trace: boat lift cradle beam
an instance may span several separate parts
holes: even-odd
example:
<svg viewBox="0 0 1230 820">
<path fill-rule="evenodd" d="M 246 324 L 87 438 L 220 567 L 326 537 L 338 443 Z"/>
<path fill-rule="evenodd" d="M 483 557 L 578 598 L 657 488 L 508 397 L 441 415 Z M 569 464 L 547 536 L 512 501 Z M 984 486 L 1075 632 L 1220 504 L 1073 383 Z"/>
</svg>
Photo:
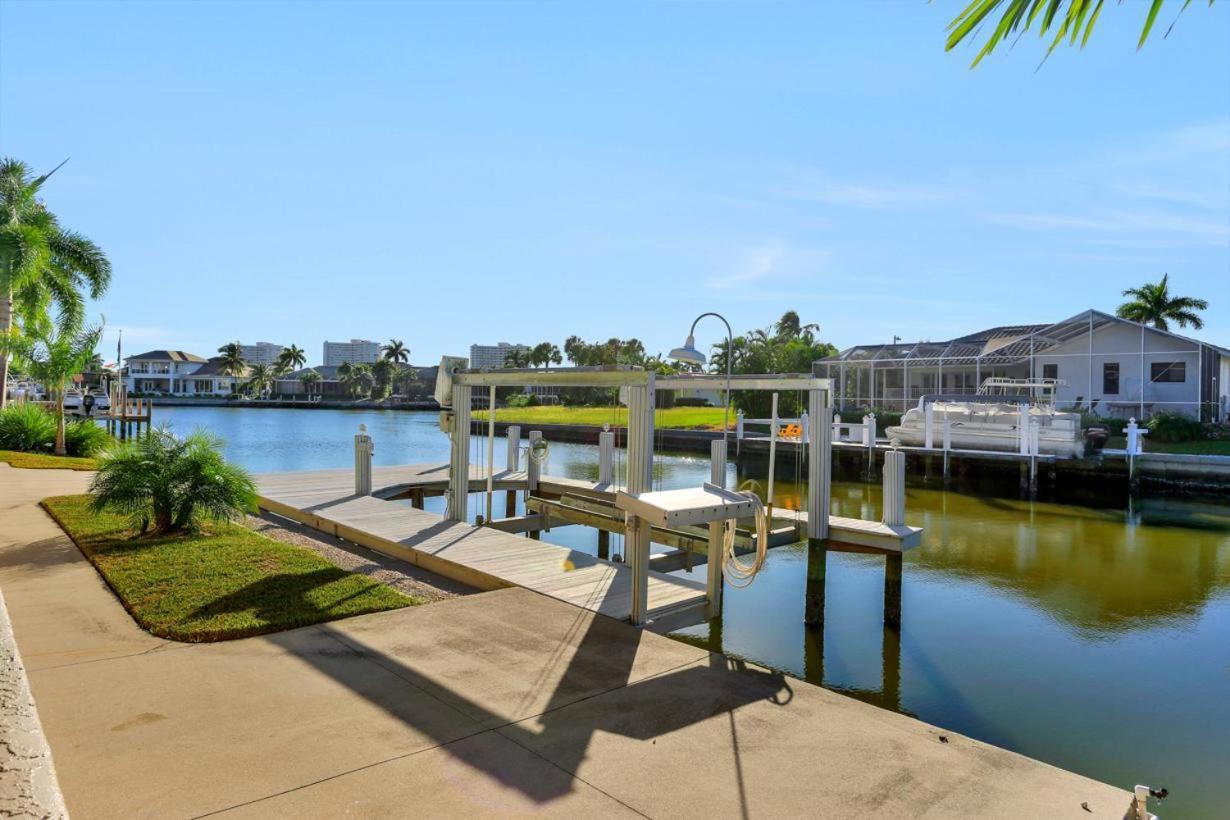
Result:
<svg viewBox="0 0 1230 820">
<path fill-rule="evenodd" d="M 440 376 L 450 380 L 452 400 L 449 503 L 446 518 L 465 523 L 468 519 L 470 412 L 471 389 L 478 387 L 570 386 L 623 388 L 628 409 L 626 492 L 636 495 L 652 490 L 654 414 L 657 390 L 708 389 L 726 390 L 726 377 L 706 374 L 660 376 L 644 370 L 623 367 L 563 368 L 557 370 L 493 369 L 468 370 L 461 365 Z M 807 537 L 812 544 L 828 537 L 828 514 L 831 490 L 832 381 L 805 373 L 734 376 L 730 383 L 731 390 L 807 391 L 810 423 Z M 649 612 L 648 587 L 650 528 L 642 525 L 632 511 L 626 517 L 627 544 L 625 552 L 632 575 L 632 604 L 630 621 L 635 625 L 644 625 Z"/>
</svg>

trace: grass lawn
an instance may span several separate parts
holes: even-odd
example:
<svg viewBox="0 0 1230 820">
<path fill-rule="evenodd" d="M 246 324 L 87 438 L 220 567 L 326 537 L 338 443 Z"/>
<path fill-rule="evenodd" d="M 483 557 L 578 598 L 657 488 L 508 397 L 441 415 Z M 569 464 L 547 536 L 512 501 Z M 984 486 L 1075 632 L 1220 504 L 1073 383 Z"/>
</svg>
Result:
<svg viewBox="0 0 1230 820">
<path fill-rule="evenodd" d="M 1230 440 L 1215 440 L 1169 443 L 1151 441 L 1146 437 L 1144 443 L 1145 452 L 1185 454 L 1230 456 Z M 1107 442 L 1106 447 L 1114 449 L 1124 449 L 1126 445 L 1126 436 L 1111 436 Z"/>
<path fill-rule="evenodd" d="M 162 537 L 136 537 L 125 518 L 107 513 L 98 516 L 89 510 L 89 495 L 46 498 L 42 504 L 93 563 L 136 621 L 155 636 L 189 642 L 217 641 L 268 633 L 363 614 L 394 609 L 423 602 L 365 577 L 340 569 L 312 551 L 274 541 L 237 524 L 218 524 L 203 532 Z"/>
<path fill-rule="evenodd" d="M 590 425 L 599 426 L 608 423 L 620 427 L 627 426 L 627 408 L 594 407 L 535 406 L 531 407 L 496 408 L 496 420 L 502 422 L 525 423 Z M 722 429 L 724 407 L 676 407 L 656 410 L 656 427 L 661 428 L 684 429 Z M 486 411 L 477 411 L 472 415 L 476 419 L 486 420 Z M 735 413 L 732 408 L 729 422 L 734 425 Z"/>
<path fill-rule="evenodd" d="M 6 462 L 15 468 L 48 469 L 96 470 L 98 466 L 97 460 L 93 458 L 62 456 L 57 456 L 49 454 L 0 450 L 0 461 Z"/>
</svg>

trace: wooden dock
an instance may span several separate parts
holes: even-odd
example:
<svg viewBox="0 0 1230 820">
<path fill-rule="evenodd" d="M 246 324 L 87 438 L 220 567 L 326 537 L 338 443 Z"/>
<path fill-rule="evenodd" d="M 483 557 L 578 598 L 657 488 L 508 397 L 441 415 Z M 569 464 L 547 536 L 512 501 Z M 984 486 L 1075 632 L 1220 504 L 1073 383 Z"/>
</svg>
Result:
<svg viewBox="0 0 1230 820">
<path fill-rule="evenodd" d="M 393 497 L 410 497 L 415 491 L 436 492 L 448 483 L 448 465 L 431 464 L 373 468 L 373 496 L 354 495 L 354 470 L 346 469 L 256 475 L 260 507 L 323 532 L 346 539 L 480 589 L 522 587 L 623 621 L 631 614 L 631 571 L 624 564 L 491 528 L 447 521 L 441 516 L 389 500 Z M 705 584 L 652 571 L 649 578 L 649 611 L 652 618 L 704 605 Z M 525 488 L 525 473 L 497 472 L 494 484 L 498 490 Z M 487 477 L 472 467 L 472 490 L 485 489 Z"/>
</svg>

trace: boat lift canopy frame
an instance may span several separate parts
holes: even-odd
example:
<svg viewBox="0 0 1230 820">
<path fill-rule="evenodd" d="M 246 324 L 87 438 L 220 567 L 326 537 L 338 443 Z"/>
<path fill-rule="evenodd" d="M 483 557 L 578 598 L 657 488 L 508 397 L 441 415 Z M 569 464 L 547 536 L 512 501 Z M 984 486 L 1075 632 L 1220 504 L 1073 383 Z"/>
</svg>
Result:
<svg viewBox="0 0 1230 820">
<path fill-rule="evenodd" d="M 451 441 L 447 520 L 466 522 L 468 518 L 471 412 L 472 390 L 477 387 L 567 386 L 574 387 L 616 387 L 626 389 L 625 403 L 628 407 L 626 492 L 635 495 L 651 491 L 655 400 L 657 390 L 710 389 L 726 390 L 726 375 L 690 374 L 663 376 L 638 368 L 611 366 L 547 370 L 502 368 L 496 369 L 466 369 L 460 366 L 440 376 L 451 380 Z M 832 380 L 808 374 L 735 375 L 731 380 L 731 390 L 804 391 L 808 393 L 809 432 L 807 461 L 808 467 L 807 535 L 810 540 L 828 538 L 831 486 Z M 635 516 L 629 513 L 625 526 L 628 537 L 626 552 L 633 576 L 631 618 L 633 624 L 644 624 L 648 616 L 649 529 L 636 526 Z"/>
</svg>

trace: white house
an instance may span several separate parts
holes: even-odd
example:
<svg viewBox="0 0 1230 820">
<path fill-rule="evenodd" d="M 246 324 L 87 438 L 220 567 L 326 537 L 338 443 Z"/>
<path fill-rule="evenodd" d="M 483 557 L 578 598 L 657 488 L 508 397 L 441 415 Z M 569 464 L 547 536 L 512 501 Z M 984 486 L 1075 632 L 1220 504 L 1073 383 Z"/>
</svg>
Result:
<svg viewBox="0 0 1230 820">
<path fill-rule="evenodd" d="M 155 350 L 127 358 L 127 369 L 124 382 L 128 391 L 148 394 L 178 396 L 226 396 L 236 392 L 237 384 L 243 382 L 243 377 L 237 378 L 221 372 L 221 357 L 206 359 L 197 355 L 177 350 Z"/>
<path fill-rule="evenodd" d="M 1230 416 L 1230 349 L 1149 327 L 1092 309 L 1057 323 L 995 327 L 947 341 L 856 346 L 814 363 L 815 374 L 835 379 L 838 406 L 909 408 L 924 394 L 973 394 L 988 376 L 1057 380 L 1056 406 L 1081 408 L 1103 416 L 1142 419 L 1165 409 L 1216 421 Z"/>
</svg>

